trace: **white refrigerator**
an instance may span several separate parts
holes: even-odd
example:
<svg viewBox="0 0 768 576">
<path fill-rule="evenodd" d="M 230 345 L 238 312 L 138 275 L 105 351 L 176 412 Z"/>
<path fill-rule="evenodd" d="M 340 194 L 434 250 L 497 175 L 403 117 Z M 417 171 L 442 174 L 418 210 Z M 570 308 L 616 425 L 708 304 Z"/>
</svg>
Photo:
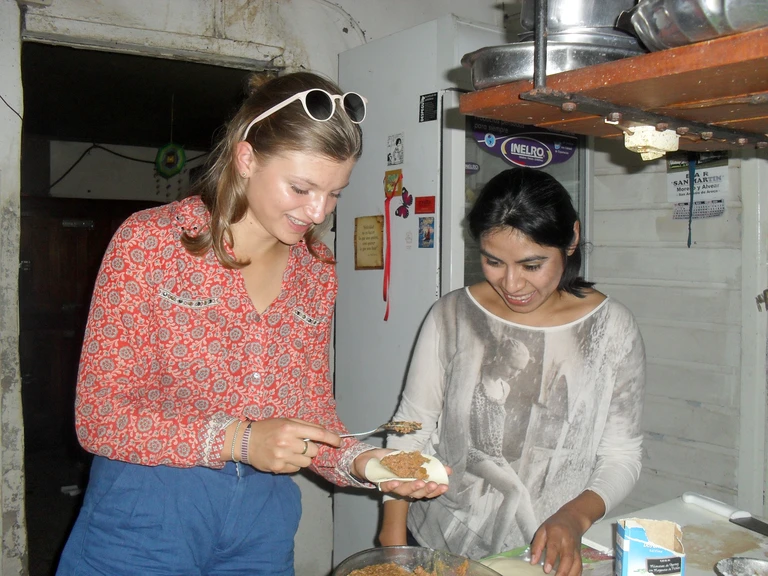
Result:
<svg viewBox="0 0 768 576">
<path fill-rule="evenodd" d="M 515 164 L 532 166 L 552 173 L 568 188 L 578 206 L 584 202 L 584 156 L 579 138 L 525 127 L 465 117 L 458 112 L 459 94 L 471 88 L 469 71 L 460 67 L 461 56 L 482 47 L 506 43 L 504 31 L 449 15 L 344 52 L 339 56 L 339 78 L 342 89 L 356 91 L 368 97 L 368 115 L 363 123 L 364 151 L 336 209 L 336 253 L 339 288 L 335 320 L 335 391 L 339 415 L 351 431 L 365 431 L 392 418 L 401 393 L 411 350 L 426 312 L 442 294 L 482 279 L 477 252 L 465 235 L 462 222 L 475 194 L 493 175 Z M 374 546 L 379 523 L 380 495 L 377 491 L 337 489 L 334 494 L 334 565 L 357 552 Z M 372 437 L 366 441 L 381 446 L 382 437 Z M 386 204 L 386 190 L 394 195 Z M 384 300 L 386 276 L 388 301 Z"/>
</svg>

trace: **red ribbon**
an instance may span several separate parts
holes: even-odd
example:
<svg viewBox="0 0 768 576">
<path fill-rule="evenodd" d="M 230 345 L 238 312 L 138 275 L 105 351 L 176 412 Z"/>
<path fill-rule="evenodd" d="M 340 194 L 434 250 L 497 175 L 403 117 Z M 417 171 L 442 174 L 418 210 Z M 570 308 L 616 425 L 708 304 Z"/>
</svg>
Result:
<svg viewBox="0 0 768 576">
<path fill-rule="evenodd" d="M 383 283 L 383 299 L 386 303 L 384 321 L 388 320 L 390 307 L 389 296 L 389 291 L 391 264 L 391 228 L 390 205 L 391 201 L 394 196 L 398 184 L 402 179 L 402 174 L 400 174 L 397 181 L 392 186 L 392 191 L 391 195 L 386 187 L 385 190 L 386 195 L 385 204 L 385 220 L 386 242 Z"/>
</svg>

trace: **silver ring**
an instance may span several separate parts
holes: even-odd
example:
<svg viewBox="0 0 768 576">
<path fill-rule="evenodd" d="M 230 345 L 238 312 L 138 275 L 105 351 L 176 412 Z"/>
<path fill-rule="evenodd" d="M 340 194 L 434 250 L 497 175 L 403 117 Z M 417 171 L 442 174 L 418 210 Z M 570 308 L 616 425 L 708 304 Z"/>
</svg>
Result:
<svg viewBox="0 0 768 576">
<path fill-rule="evenodd" d="M 309 445 L 307 440 L 303 440 L 304 444 L 304 448 L 302 452 L 301 451 L 301 455 L 305 455 L 307 453 L 308 449 L 308 445 Z"/>
</svg>

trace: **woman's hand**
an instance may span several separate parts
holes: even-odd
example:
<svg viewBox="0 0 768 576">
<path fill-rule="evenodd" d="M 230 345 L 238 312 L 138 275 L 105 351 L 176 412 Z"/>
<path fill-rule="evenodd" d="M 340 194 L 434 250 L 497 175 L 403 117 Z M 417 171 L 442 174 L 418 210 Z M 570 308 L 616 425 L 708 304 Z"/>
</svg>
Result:
<svg viewBox="0 0 768 576">
<path fill-rule="evenodd" d="M 317 442 L 337 447 L 341 446 L 341 440 L 338 435 L 318 425 L 297 419 L 277 418 L 255 421 L 251 425 L 251 436 L 249 444 L 248 457 L 250 465 L 263 472 L 281 473 L 292 473 L 309 466 L 318 452 Z"/>
<path fill-rule="evenodd" d="M 544 555 L 544 572 L 549 574 L 556 565 L 557 567 L 556 576 L 578 576 L 582 573 L 581 550 L 581 537 L 583 533 L 581 529 L 581 522 L 572 512 L 561 509 L 550 517 L 540 526 L 535 535 L 531 545 L 532 563 L 538 563 Z"/>
<path fill-rule="evenodd" d="M 426 482 L 422 480 L 418 480 L 407 482 L 395 480 L 376 483 L 381 492 L 394 494 L 415 499 L 432 498 L 439 496 L 446 492 L 448 489 L 448 484 L 439 484 L 435 482 Z M 369 482 L 365 475 L 365 468 L 368 461 L 372 458 L 382 458 L 395 450 L 388 449 L 375 449 L 364 452 L 358 456 L 353 463 L 353 471 L 354 475 Z M 451 469 L 446 466 L 446 471 L 450 475 Z"/>
<path fill-rule="evenodd" d="M 544 557 L 544 572 L 550 574 L 556 565 L 556 576 L 580 576 L 582 572 L 581 541 L 582 536 L 593 523 L 605 513 L 605 503 L 595 492 L 585 491 L 576 498 L 567 503 L 541 525 L 534 536 L 531 546 L 532 563 L 539 563 Z"/>
</svg>

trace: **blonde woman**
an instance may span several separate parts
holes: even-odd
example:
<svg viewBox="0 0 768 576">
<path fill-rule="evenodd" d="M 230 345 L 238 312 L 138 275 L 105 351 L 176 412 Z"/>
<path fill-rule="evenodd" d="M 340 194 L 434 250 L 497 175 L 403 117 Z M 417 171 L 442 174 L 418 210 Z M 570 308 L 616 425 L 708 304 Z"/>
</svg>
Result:
<svg viewBox="0 0 768 576">
<path fill-rule="evenodd" d="M 328 350 L 337 285 L 332 253 L 317 239 L 347 184 L 363 145 L 360 124 L 366 116 L 366 99 L 312 73 L 295 73 L 255 86 L 229 124 L 195 196 L 133 215 L 117 231 L 105 255 L 93 296 L 77 382 L 76 425 L 81 446 L 95 455 L 83 506 L 57 568 L 59 575 L 293 575 L 293 540 L 301 512 L 300 493 L 290 474 L 307 467 L 336 484 L 373 488 L 364 475 L 366 462 L 389 451 L 337 436 L 346 430 L 336 415 L 329 373 Z M 440 495 L 447 487 L 421 481 L 405 483 L 382 482 L 381 490 L 415 498 Z"/>
</svg>

